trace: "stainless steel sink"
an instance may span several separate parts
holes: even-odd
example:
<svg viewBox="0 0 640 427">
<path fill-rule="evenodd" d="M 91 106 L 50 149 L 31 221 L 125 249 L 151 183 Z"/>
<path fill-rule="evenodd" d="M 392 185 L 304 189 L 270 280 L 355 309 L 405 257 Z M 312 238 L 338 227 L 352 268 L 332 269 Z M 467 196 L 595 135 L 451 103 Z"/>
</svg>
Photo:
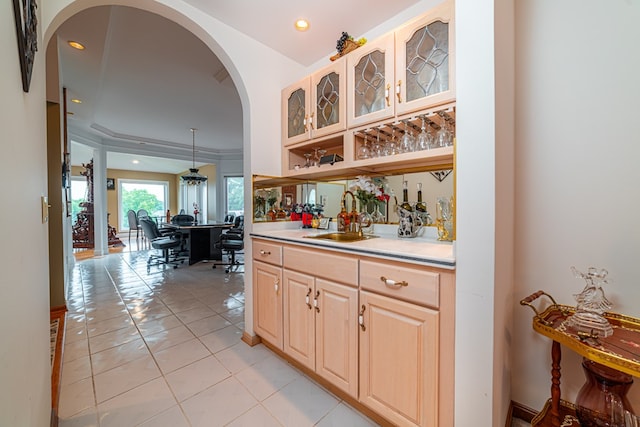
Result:
<svg viewBox="0 0 640 427">
<path fill-rule="evenodd" d="M 366 240 L 373 238 L 377 238 L 379 236 L 369 235 L 362 235 L 355 233 L 331 232 L 333 233 L 328 233 L 313 235 L 308 235 L 303 237 L 308 238 L 330 240 L 340 242 L 352 242 Z"/>
</svg>

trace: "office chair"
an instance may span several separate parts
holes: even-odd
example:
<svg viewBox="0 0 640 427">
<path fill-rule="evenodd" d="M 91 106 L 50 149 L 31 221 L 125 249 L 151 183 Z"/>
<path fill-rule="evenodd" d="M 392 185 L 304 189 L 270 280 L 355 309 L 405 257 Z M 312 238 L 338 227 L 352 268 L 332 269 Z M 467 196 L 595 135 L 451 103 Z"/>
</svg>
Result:
<svg viewBox="0 0 640 427">
<path fill-rule="evenodd" d="M 235 220 L 235 215 L 233 214 L 227 214 L 224 218 L 223 222 L 225 223 L 223 224 L 233 224 Z"/>
<path fill-rule="evenodd" d="M 182 236 L 180 232 L 176 232 L 170 235 L 162 235 L 159 230 L 155 221 L 148 218 L 141 218 L 139 220 L 143 230 L 149 241 L 153 249 L 157 249 L 162 251 L 162 255 L 157 255 L 151 254 L 148 259 L 147 264 L 147 273 L 149 273 L 151 265 L 172 265 L 174 269 L 184 262 L 184 258 L 177 256 L 182 243 Z M 170 258 L 170 250 L 174 254 Z"/>
<path fill-rule="evenodd" d="M 221 234 L 220 239 L 216 246 L 220 248 L 223 252 L 223 257 L 226 256 L 228 261 L 226 262 L 216 263 L 211 267 L 215 269 L 217 265 L 225 266 L 225 272 L 229 273 L 231 269 L 244 264 L 245 263 L 237 260 L 236 255 L 244 249 L 244 215 L 240 215 L 235 218 L 233 227 Z"/>
<path fill-rule="evenodd" d="M 186 214 L 177 214 L 179 215 L 174 215 L 171 219 L 171 223 L 175 225 L 181 226 L 188 225 L 193 225 L 193 224 L 195 220 L 194 216 Z"/>
</svg>

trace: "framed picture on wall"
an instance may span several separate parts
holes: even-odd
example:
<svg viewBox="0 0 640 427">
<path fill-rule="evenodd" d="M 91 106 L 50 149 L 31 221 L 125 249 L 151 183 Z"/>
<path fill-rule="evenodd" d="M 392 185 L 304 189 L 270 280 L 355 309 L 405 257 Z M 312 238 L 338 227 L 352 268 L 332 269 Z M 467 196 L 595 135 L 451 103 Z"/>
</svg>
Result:
<svg viewBox="0 0 640 427">
<path fill-rule="evenodd" d="M 107 190 L 115 190 L 115 179 L 111 178 L 107 178 Z"/>
<path fill-rule="evenodd" d="M 37 49 L 37 20 L 36 11 L 37 5 L 35 0 L 13 0 L 14 13 L 17 35 L 18 51 L 22 78 L 23 92 L 29 92 L 34 60 Z"/>
<path fill-rule="evenodd" d="M 284 206 L 287 207 L 291 207 L 293 203 L 293 194 L 289 193 L 285 193 L 284 196 Z"/>
</svg>

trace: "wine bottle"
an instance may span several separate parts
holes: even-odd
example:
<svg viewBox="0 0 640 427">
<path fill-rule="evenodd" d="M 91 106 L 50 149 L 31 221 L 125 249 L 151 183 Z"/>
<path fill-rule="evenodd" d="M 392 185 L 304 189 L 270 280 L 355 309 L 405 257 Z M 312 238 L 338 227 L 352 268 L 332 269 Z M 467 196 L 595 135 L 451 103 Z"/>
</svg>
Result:
<svg viewBox="0 0 640 427">
<path fill-rule="evenodd" d="M 417 202 L 415 208 L 416 211 L 421 213 L 425 213 L 427 212 L 427 208 L 426 203 L 423 202 L 422 197 L 422 183 L 418 183 L 417 186 Z"/>
<path fill-rule="evenodd" d="M 408 201 L 408 183 L 407 181 L 403 181 L 403 201 L 400 207 L 406 211 L 411 212 L 413 211 L 413 207 L 411 205 Z"/>
</svg>

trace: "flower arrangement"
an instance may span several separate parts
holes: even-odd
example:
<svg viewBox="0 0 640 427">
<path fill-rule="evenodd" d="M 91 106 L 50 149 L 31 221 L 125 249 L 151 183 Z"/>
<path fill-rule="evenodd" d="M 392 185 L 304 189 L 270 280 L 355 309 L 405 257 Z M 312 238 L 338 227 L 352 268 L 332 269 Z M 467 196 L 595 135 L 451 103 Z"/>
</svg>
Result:
<svg viewBox="0 0 640 427">
<path fill-rule="evenodd" d="M 277 201 L 279 197 L 279 194 L 277 189 L 270 189 L 267 195 L 267 201 L 268 205 L 272 208 L 274 208 Z"/>
<path fill-rule="evenodd" d="M 193 202 L 193 213 L 196 218 L 199 213 L 200 212 L 198 204 L 195 202 Z"/>
<path fill-rule="evenodd" d="M 349 190 L 352 191 L 360 203 L 361 210 L 365 208 L 370 202 L 381 202 L 386 203 L 389 199 L 389 194 L 385 192 L 385 188 L 387 185 L 386 178 L 381 177 L 372 179 L 372 178 L 366 175 L 356 176 L 356 180 L 349 186 Z"/>
</svg>

